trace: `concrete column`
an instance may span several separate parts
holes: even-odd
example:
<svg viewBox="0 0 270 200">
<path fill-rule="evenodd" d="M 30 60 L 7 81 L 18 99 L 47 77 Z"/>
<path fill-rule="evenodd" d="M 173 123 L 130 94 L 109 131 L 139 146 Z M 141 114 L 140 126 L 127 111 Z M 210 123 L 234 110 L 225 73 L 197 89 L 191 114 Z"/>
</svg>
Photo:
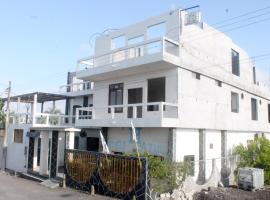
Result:
<svg viewBox="0 0 270 200">
<path fill-rule="evenodd" d="M 199 170 L 198 181 L 196 181 L 200 184 L 201 184 L 205 183 L 205 178 L 206 174 L 205 163 L 206 165 L 205 160 L 205 151 L 206 145 L 205 130 L 201 129 L 199 131 Z"/>
<path fill-rule="evenodd" d="M 41 144 L 40 161 L 40 169 L 39 173 L 42 175 L 46 175 L 48 171 L 48 156 L 49 148 L 48 150 L 49 146 L 49 132 L 45 131 L 41 131 L 41 136 L 40 134 L 41 140 Z"/>
<path fill-rule="evenodd" d="M 35 93 L 34 98 L 32 105 L 32 120 L 33 118 L 32 123 L 35 124 L 36 122 L 36 116 L 37 102 L 37 93 L 36 95 Z"/>
<path fill-rule="evenodd" d="M 68 145 L 67 149 L 74 149 L 75 137 L 75 132 L 69 132 L 68 135 L 69 135 L 67 143 Z"/>
<path fill-rule="evenodd" d="M 172 161 L 176 161 L 176 135 L 177 129 L 175 128 L 171 128 L 169 129 L 168 138 L 168 156 Z"/>
<path fill-rule="evenodd" d="M 228 176 L 229 175 L 228 162 L 228 158 L 227 141 L 227 131 L 222 130 L 221 133 L 221 159 L 222 157 L 221 162 L 221 179 L 224 185 L 225 184 L 226 186 L 225 180 Z"/>
</svg>

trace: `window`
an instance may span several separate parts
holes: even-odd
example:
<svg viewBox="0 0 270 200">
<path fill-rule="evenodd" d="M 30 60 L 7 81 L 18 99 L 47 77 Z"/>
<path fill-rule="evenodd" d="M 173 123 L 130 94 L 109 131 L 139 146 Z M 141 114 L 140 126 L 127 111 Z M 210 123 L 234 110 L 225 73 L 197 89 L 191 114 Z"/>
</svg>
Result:
<svg viewBox="0 0 270 200">
<path fill-rule="evenodd" d="M 253 67 L 253 83 L 256 84 L 256 69 L 257 68 Z"/>
<path fill-rule="evenodd" d="M 75 136 L 74 141 L 74 149 L 79 149 L 79 136 Z"/>
<path fill-rule="evenodd" d="M 184 162 L 186 162 L 190 164 L 190 169 L 191 167 L 190 174 L 187 174 L 193 176 L 195 175 L 195 161 L 194 163 L 195 159 L 195 156 L 193 155 L 188 155 L 184 156 Z"/>
<path fill-rule="evenodd" d="M 268 121 L 270 124 L 270 104 L 268 104 Z"/>
<path fill-rule="evenodd" d="M 141 88 L 132 88 L 134 89 L 129 89 L 128 92 L 128 104 L 137 104 L 142 103 L 142 99 L 143 89 Z M 134 112 L 133 108 L 135 108 L 132 106 L 128 106 L 128 110 L 127 117 L 130 118 L 134 118 L 132 117 L 138 118 L 142 118 L 142 106 L 138 105 L 137 107 L 136 105 L 137 114 L 138 115 L 134 116 Z"/>
<path fill-rule="evenodd" d="M 232 68 L 232 73 L 235 75 L 240 76 L 240 72 L 239 59 L 239 53 L 236 51 L 232 49 L 231 52 Z"/>
<path fill-rule="evenodd" d="M 200 74 L 195 72 L 193 72 L 192 75 L 193 77 L 199 80 L 200 80 Z"/>
<path fill-rule="evenodd" d="M 126 46 L 125 45 L 125 37 L 123 34 L 122 36 L 116 37 L 111 39 L 111 50 L 112 50 Z"/>
<path fill-rule="evenodd" d="M 218 80 L 215 80 L 216 85 L 220 87 L 222 87 L 222 82 Z"/>
<path fill-rule="evenodd" d="M 165 102 L 165 77 L 162 77 L 160 78 L 149 79 L 148 81 L 148 103 L 155 102 Z M 158 111 L 159 109 L 158 105 L 149 105 L 148 107 L 148 111 Z"/>
<path fill-rule="evenodd" d="M 148 27 L 147 32 L 147 38 L 150 39 L 155 38 L 162 37 L 166 35 L 166 27 L 164 22 L 162 22 L 157 24 L 156 24 Z"/>
<path fill-rule="evenodd" d="M 119 83 L 117 84 L 113 84 L 109 85 L 109 105 L 122 105 L 123 103 L 123 83 Z M 123 111 L 123 107 L 116 107 L 115 109 L 115 113 L 122 113 Z M 109 113 L 111 112 L 109 108 Z"/>
<path fill-rule="evenodd" d="M 231 112 L 233 112 L 238 113 L 239 111 L 239 94 L 234 92 L 231 92 Z"/>
<path fill-rule="evenodd" d="M 23 143 L 23 129 L 15 129 L 14 132 L 14 143 Z"/>
<path fill-rule="evenodd" d="M 251 98 L 251 116 L 252 120 L 258 120 L 258 110 L 257 99 Z"/>
</svg>

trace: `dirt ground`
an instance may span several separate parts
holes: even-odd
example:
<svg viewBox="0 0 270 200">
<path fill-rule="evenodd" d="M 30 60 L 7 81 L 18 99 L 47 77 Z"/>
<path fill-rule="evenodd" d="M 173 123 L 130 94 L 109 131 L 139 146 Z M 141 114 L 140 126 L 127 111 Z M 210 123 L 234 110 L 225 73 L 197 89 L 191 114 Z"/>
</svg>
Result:
<svg viewBox="0 0 270 200">
<path fill-rule="evenodd" d="M 270 200 L 270 188 L 269 190 L 265 190 L 255 191 L 254 192 L 250 191 L 246 191 L 234 188 L 209 188 L 211 189 L 207 191 L 203 191 L 194 195 L 194 200 Z"/>
</svg>

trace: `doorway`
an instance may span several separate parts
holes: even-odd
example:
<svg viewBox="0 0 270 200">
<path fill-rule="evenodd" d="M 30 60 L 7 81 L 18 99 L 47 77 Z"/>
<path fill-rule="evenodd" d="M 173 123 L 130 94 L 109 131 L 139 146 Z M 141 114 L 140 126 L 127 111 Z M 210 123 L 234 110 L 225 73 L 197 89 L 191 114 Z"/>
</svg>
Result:
<svg viewBox="0 0 270 200">
<path fill-rule="evenodd" d="M 99 138 L 91 137 L 87 137 L 86 143 L 86 147 L 87 151 L 93 151 L 98 152 L 99 150 Z"/>
</svg>

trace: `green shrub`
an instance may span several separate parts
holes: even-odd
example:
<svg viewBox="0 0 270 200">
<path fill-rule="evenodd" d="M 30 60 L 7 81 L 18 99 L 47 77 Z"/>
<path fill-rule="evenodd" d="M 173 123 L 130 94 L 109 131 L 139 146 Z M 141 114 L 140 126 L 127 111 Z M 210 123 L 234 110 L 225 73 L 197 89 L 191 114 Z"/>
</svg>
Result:
<svg viewBox="0 0 270 200">
<path fill-rule="evenodd" d="M 169 192 L 170 192 L 174 189 L 178 188 L 189 174 L 191 174 L 191 172 L 192 168 L 191 168 L 189 163 L 175 163 L 167 159 L 163 159 L 160 157 L 152 155 L 146 152 L 145 152 L 141 154 L 140 153 L 140 157 L 146 157 L 148 160 L 149 169 L 149 173 L 151 188 L 160 193 Z M 137 157 L 137 153 L 132 153 L 134 154 L 128 154 Z"/>
<path fill-rule="evenodd" d="M 237 168 L 244 167 L 251 167 L 264 169 L 264 175 L 265 183 L 266 185 L 270 185 L 270 141 L 264 137 L 259 137 L 261 138 L 256 138 L 256 139 L 246 146 L 242 145 L 242 144 L 235 147 L 233 151 L 234 156 L 235 155 L 239 155 L 240 156 L 240 160 L 238 163 Z"/>
</svg>

